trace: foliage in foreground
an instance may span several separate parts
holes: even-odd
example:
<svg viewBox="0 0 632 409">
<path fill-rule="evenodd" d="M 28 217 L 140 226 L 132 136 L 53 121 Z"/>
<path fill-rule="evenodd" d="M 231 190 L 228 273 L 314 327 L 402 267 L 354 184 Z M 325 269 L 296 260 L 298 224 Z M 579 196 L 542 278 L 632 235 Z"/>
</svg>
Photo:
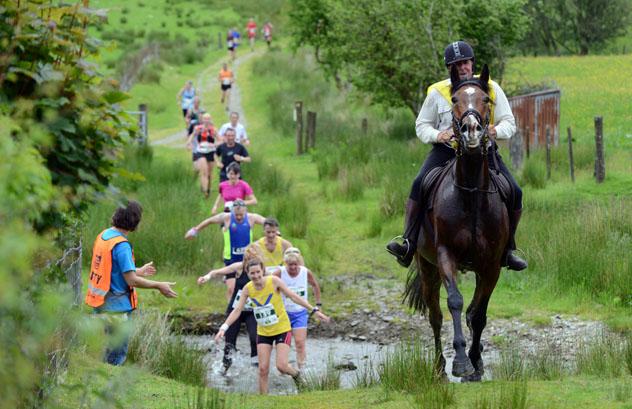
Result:
<svg viewBox="0 0 632 409">
<path fill-rule="evenodd" d="M 177 380 L 184 383 L 196 386 L 204 386 L 207 372 L 206 365 L 203 359 L 203 352 L 193 349 L 186 344 L 184 340 L 171 332 L 171 323 L 166 313 L 150 312 L 140 312 L 133 315 L 133 326 L 129 346 L 129 359 L 147 369 L 153 374 Z"/>
<path fill-rule="evenodd" d="M 4 283 L 0 292 L 0 407 L 45 407 L 68 363 L 68 352 L 91 335 L 102 333 L 100 326 L 90 321 L 83 327 L 78 311 L 69 309 L 72 302 L 65 286 L 50 281 L 48 261 L 57 253 L 52 244 L 60 228 L 95 199 L 95 194 L 104 190 L 117 170 L 115 166 L 119 149 L 131 135 L 130 126 L 115 104 L 127 97 L 116 89 L 116 84 L 100 77 L 94 65 L 86 59 L 97 51 L 97 43 L 87 35 L 87 28 L 99 13 L 80 5 L 62 6 L 39 2 L 3 2 L 0 12 L 0 55 L 0 154 L 3 160 L 0 166 L 0 222 L 2 229 L 0 240 L 0 279 Z M 89 343 L 100 349 L 98 336 Z M 35 230 L 48 232 L 46 236 L 38 235 Z"/>
</svg>

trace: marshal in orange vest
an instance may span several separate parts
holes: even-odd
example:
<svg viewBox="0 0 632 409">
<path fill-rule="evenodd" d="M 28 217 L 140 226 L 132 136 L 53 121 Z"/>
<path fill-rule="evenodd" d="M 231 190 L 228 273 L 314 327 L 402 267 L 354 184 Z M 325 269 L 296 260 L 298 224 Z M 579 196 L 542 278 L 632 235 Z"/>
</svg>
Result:
<svg viewBox="0 0 632 409">
<path fill-rule="evenodd" d="M 112 266 L 112 251 L 117 244 L 129 241 L 123 236 L 116 236 L 104 241 L 102 237 L 105 232 L 105 230 L 97 236 L 94 244 L 89 281 L 89 285 L 85 300 L 86 304 L 92 307 L 101 307 L 105 302 L 105 297 L 110 290 Z M 133 310 L 137 307 L 137 295 L 134 287 L 130 287 L 130 302 Z"/>
</svg>

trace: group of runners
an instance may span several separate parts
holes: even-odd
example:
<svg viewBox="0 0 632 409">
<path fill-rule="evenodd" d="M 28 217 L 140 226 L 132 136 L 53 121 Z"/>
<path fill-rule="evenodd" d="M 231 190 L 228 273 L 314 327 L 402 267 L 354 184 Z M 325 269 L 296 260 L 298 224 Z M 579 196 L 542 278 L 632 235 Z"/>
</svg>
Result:
<svg viewBox="0 0 632 409">
<path fill-rule="evenodd" d="M 224 237 L 223 267 L 212 270 L 198 278 L 197 282 L 200 286 L 214 278 L 222 277 L 227 287 L 226 319 L 215 336 L 215 341 L 225 338 L 223 362 L 225 372 L 232 366 L 238 334 L 243 323 L 249 335 L 251 364 L 258 367 L 259 392 L 267 394 L 271 352 L 276 347 L 276 366 L 279 372 L 291 376 L 299 388 L 303 381 L 300 371 L 305 367 L 308 318 L 313 315 L 327 323 L 330 318 L 320 312 L 321 302 L 320 288 L 314 274 L 306 267 L 300 250 L 281 237 L 277 219 L 265 218 L 258 214 L 248 213 L 245 201 L 237 198 L 233 203 L 231 210 L 211 216 L 187 231 L 185 239 L 194 239 L 202 229 L 214 224 L 222 226 Z M 297 369 L 291 365 L 288 360 L 293 337 L 295 342 Z M 256 224 L 263 225 L 264 236 L 253 242 L 253 229 Z M 312 288 L 315 300 L 315 307 L 308 302 L 308 287 Z"/>
<path fill-rule="evenodd" d="M 227 30 L 226 39 L 226 43 L 230 58 L 234 61 L 236 57 L 236 53 L 237 49 L 241 43 L 241 35 L 235 26 Z M 255 42 L 257 37 L 257 25 L 254 18 L 250 18 L 245 28 L 247 35 L 251 51 L 254 51 Z M 269 50 L 271 47 L 273 25 L 268 20 L 264 25 L 261 31 L 265 42 L 267 43 Z"/>
</svg>

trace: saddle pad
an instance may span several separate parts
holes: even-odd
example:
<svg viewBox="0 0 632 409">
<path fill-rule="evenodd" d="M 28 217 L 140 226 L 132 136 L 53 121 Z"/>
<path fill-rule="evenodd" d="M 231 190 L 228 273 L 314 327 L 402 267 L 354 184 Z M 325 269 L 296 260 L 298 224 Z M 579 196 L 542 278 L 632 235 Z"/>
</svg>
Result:
<svg viewBox="0 0 632 409">
<path fill-rule="evenodd" d="M 501 197 L 501 200 L 505 203 L 511 204 L 509 202 L 509 198 L 513 198 L 512 186 L 507 179 L 501 172 L 497 173 L 494 171 L 490 172 L 492 182 L 496 187 Z"/>
<path fill-rule="evenodd" d="M 436 189 L 440 183 L 451 170 L 456 162 L 455 158 L 445 163 L 445 165 L 434 168 L 430 170 L 422 182 L 422 193 L 423 203 L 420 203 L 423 209 L 430 210 L 432 209 L 432 200 Z"/>
</svg>

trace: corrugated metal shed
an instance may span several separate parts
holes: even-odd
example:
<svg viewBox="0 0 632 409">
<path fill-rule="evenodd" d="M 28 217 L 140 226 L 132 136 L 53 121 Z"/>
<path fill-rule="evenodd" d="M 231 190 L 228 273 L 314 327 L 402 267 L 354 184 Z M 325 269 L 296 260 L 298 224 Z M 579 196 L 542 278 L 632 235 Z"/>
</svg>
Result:
<svg viewBox="0 0 632 409">
<path fill-rule="evenodd" d="M 559 141 L 560 103 L 561 92 L 558 88 L 554 90 L 547 90 L 519 96 L 509 98 L 509 103 L 513 112 L 518 130 L 522 133 L 522 139 L 524 140 L 525 148 L 528 152 L 532 149 L 545 146 L 546 142 L 546 127 L 549 127 L 553 145 L 558 145 Z"/>
</svg>

